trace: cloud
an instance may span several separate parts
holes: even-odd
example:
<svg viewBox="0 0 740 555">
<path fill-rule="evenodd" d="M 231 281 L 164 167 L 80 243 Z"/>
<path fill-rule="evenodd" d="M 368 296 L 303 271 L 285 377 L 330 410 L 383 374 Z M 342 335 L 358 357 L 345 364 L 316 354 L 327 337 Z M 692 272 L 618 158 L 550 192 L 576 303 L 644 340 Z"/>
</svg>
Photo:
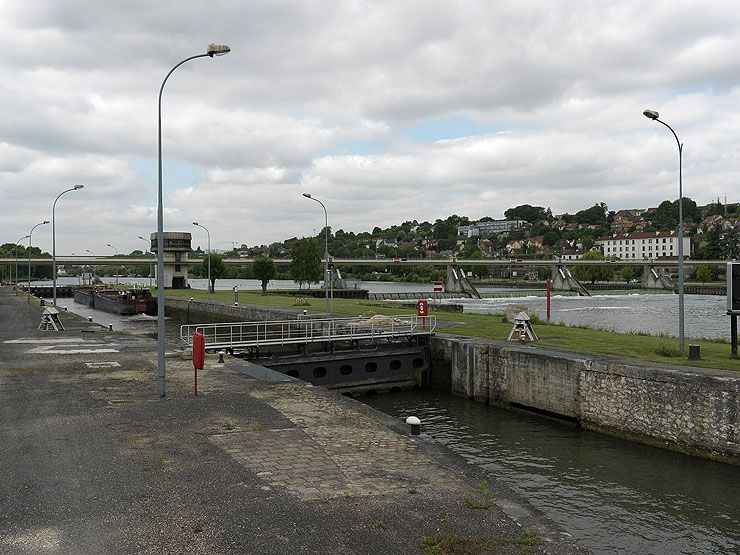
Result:
<svg viewBox="0 0 740 555">
<path fill-rule="evenodd" d="M 170 75 L 163 93 L 166 228 L 189 230 L 196 215 L 218 240 L 258 244 L 311 233 L 324 224 L 322 210 L 299 194 L 307 189 L 327 204 L 332 228 L 361 231 L 413 219 L 432 220 L 454 214 L 500 217 L 508 207 L 528 202 L 571 213 L 603 200 L 613 209 L 650 206 L 677 196 L 677 145 L 668 130 L 642 116 L 644 108 L 656 108 L 684 142 L 684 192 L 702 204 L 735 191 L 740 159 L 738 139 L 740 16 L 732 2 L 695 3 L 659 1 L 644 5 L 627 1 L 524 3 L 516 1 L 374 2 L 261 0 L 245 3 L 185 0 L 176 5 L 138 0 L 104 4 L 90 0 L 9 2 L 2 1 L 0 83 L 3 134 L 0 138 L 0 197 L 4 207 L 3 230 L 10 242 L 50 215 L 53 199 L 71 183 L 85 183 L 85 190 L 64 196 L 57 213 L 61 245 L 68 250 L 102 249 L 116 237 L 120 251 L 139 249 L 137 235 L 148 234 L 156 223 L 156 175 L 136 168 L 156 168 L 158 91 L 168 71 L 186 57 L 203 53 L 210 41 L 231 45 L 229 56 L 189 60 Z M 172 164 L 187 167 L 193 178 L 181 179 Z M 436 126 L 444 140 L 423 132 Z"/>
</svg>

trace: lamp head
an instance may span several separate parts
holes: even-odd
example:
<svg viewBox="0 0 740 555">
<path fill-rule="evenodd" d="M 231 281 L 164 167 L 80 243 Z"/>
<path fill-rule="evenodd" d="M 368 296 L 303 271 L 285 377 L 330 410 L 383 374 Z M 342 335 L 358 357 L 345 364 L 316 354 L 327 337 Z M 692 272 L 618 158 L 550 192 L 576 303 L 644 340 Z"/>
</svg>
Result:
<svg viewBox="0 0 740 555">
<path fill-rule="evenodd" d="M 207 50 L 207 55 L 213 58 L 215 56 L 222 56 L 230 52 L 230 47 L 226 45 L 209 44 Z"/>
<path fill-rule="evenodd" d="M 47 224 L 51 222 L 48 221 L 43 221 L 42 224 Z"/>
<path fill-rule="evenodd" d="M 310 193 L 303 193 L 303 196 L 307 198 L 312 198 Z"/>
<path fill-rule="evenodd" d="M 78 190 L 84 188 L 84 185 L 82 184 L 75 184 L 73 187 L 74 190 Z"/>
<path fill-rule="evenodd" d="M 192 222 L 194 226 L 199 226 L 198 222 Z"/>
<path fill-rule="evenodd" d="M 657 120 L 659 117 L 659 113 L 656 111 L 649 109 L 647 109 L 643 111 L 643 115 L 648 118 L 653 120 Z"/>
</svg>

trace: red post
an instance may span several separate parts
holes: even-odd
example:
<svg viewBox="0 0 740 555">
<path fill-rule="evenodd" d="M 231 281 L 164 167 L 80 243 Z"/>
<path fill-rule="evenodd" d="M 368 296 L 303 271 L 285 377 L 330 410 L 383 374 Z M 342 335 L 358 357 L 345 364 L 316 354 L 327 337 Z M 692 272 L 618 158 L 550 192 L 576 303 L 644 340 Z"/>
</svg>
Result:
<svg viewBox="0 0 740 555">
<path fill-rule="evenodd" d="M 205 352 L 205 338 L 203 334 L 197 331 L 193 336 L 193 346 L 192 357 L 194 368 L 194 395 L 198 397 L 197 376 L 197 371 L 204 368 Z"/>
<path fill-rule="evenodd" d="M 551 312 L 551 279 L 547 278 L 546 282 L 547 300 L 547 321 L 550 322 Z"/>
</svg>

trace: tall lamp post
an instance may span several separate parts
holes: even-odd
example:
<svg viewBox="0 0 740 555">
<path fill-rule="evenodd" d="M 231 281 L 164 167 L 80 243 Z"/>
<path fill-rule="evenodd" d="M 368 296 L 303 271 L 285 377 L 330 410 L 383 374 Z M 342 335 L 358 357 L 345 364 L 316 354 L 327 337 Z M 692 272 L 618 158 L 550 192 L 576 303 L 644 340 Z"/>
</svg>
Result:
<svg viewBox="0 0 740 555">
<path fill-rule="evenodd" d="M 24 235 L 23 237 L 19 238 L 19 239 L 15 244 L 14 248 L 15 260 L 15 285 L 17 288 L 18 278 L 18 258 L 17 247 L 20 246 L 20 242 L 25 239 L 29 238 L 29 235 Z"/>
<path fill-rule="evenodd" d="M 684 233 L 683 213 L 682 174 L 682 150 L 683 146 L 674 130 L 666 123 L 659 119 L 659 112 L 647 108 L 643 113 L 649 119 L 659 122 L 670 130 L 677 142 L 679 155 L 679 196 L 678 251 L 678 269 L 679 275 L 678 279 L 679 343 L 679 349 L 683 352 L 685 343 L 684 326 Z"/>
<path fill-rule="evenodd" d="M 323 208 L 325 215 L 325 256 L 324 254 L 325 262 L 324 278 L 325 286 L 325 298 L 326 312 L 331 314 L 329 303 L 329 273 L 328 262 L 329 258 L 328 247 L 328 235 L 329 231 L 328 224 L 328 214 L 325 206 L 319 199 L 315 198 L 309 193 L 303 193 L 303 196 L 311 200 L 318 202 Z"/>
<path fill-rule="evenodd" d="M 62 191 L 56 198 L 53 204 L 52 213 L 52 258 L 53 266 L 52 270 L 53 276 L 53 306 L 56 307 L 57 301 L 57 296 L 56 281 L 57 275 L 55 245 L 55 210 L 56 204 L 60 197 L 66 193 L 84 188 L 84 185 L 79 184 L 75 184 L 72 188 Z"/>
<path fill-rule="evenodd" d="M 208 293 L 208 300 L 212 299 L 211 298 L 211 258 L 210 235 L 209 230 L 204 226 L 197 222 L 193 222 L 193 225 L 202 228 L 206 231 L 207 235 L 207 239 L 208 247 L 207 245 L 208 252 L 207 257 L 208 255 L 207 285 Z"/>
<path fill-rule="evenodd" d="M 166 393 L 165 386 L 165 321 L 164 298 L 164 272 L 163 249 L 163 219 L 162 186 L 162 94 L 166 83 L 171 74 L 181 65 L 191 60 L 204 57 L 221 56 L 230 53 L 230 48 L 225 45 L 209 44 L 205 54 L 191 56 L 177 63 L 166 75 L 159 90 L 158 101 L 158 200 L 157 223 L 157 311 L 158 329 L 157 358 L 158 362 L 157 371 L 158 392 L 160 397 L 164 397 Z"/>
<path fill-rule="evenodd" d="M 31 288 L 31 258 L 30 253 L 32 237 L 32 234 L 35 229 L 41 225 L 45 225 L 51 222 L 45 220 L 45 221 L 39 223 L 33 226 L 30 231 L 28 236 L 29 240 L 28 257 L 28 292 L 27 290 L 28 295 L 27 300 L 28 304 L 30 304 Z"/>
<path fill-rule="evenodd" d="M 149 257 L 150 259 L 149 272 L 150 272 L 149 279 L 149 285 L 151 289 L 152 283 L 153 272 L 152 269 L 152 264 L 151 257 Z M 139 239 L 146 242 L 148 246 L 146 251 L 144 252 L 150 252 L 151 248 L 151 246 L 150 241 L 141 236 L 138 236 Z"/>
<path fill-rule="evenodd" d="M 111 244 L 107 244 L 105 245 L 115 250 L 115 256 L 118 256 L 119 254 L 118 248 Z M 118 285 L 118 277 L 116 277 L 116 285 Z M 116 269 L 117 271 L 117 266 Z"/>
</svg>

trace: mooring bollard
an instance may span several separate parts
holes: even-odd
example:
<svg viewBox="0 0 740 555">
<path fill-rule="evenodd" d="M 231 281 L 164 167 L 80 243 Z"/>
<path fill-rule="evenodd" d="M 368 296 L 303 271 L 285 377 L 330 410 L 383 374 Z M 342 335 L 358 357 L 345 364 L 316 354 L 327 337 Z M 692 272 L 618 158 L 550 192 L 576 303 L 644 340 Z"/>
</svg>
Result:
<svg viewBox="0 0 740 555">
<path fill-rule="evenodd" d="M 88 317 L 88 322 L 93 322 L 93 318 L 92 317 Z"/>
<path fill-rule="evenodd" d="M 109 324 L 109 331 L 113 331 L 113 324 Z"/>
<path fill-rule="evenodd" d="M 406 419 L 406 423 L 410 426 L 411 435 L 420 435 L 420 428 L 421 422 L 416 416 L 410 416 Z"/>
<path fill-rule="evenodd" d="M 224 357 L 225 351 L 221 350 L 222 351 L 218 351 L 219 359 L 218 358 L 218 363 L 224 363 Z"/>
<path fill-rule="evenodd" d="M 63 310 L 66 311 L 68 311 L 68 307 L 67 306 L 63 306 Z"/>
</svg>

